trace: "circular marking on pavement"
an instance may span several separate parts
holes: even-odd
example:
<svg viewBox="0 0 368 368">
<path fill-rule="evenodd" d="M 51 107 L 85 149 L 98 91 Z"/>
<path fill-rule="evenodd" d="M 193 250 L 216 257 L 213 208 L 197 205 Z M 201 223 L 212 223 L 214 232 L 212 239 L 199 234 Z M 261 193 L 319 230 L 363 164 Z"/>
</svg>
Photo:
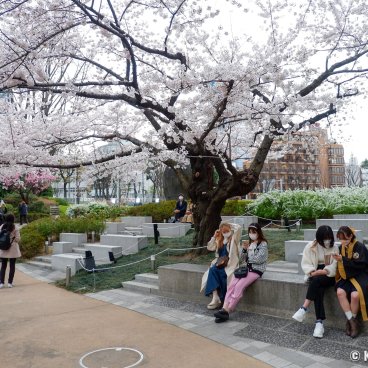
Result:
<svg viewBox="0 0 368 368">
<path fill-rule="evenodd" d="M 85 368 L 131 368 L 136 366 L 141 363 L 144 357 L 142 353 L 135 349 L 123 347 L 112 347 L 110 348 L 105 348 L 86 353 L 85 355 L 81 357 L 79 361 L 80 367 Z"/>
</svg>

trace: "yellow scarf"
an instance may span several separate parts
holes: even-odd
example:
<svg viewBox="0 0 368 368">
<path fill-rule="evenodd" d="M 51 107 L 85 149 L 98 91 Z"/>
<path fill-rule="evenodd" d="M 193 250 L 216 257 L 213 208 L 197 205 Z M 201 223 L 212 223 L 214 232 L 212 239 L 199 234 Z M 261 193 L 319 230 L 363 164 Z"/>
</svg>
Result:
<svg viewBox="0 0 368 368">
<path fill-rule="evenodd" d="M 357 240 L 354 240 L 354 242 L 350 242 L 347 247 L 343 246 L 341 248 L 341 255 L 344 257 L 346 257 L 346 252 L 347 254 L 347 258 L 349 259 L 353 258 L 352 257 L 354 246 Z M 338 261 L 338 268 L 336 276 L 338 276 L 336 278 L 338 281 L 341 277 L 342 278 L 346 280 L 346 273 L 343 264 L 342 260 L 340 261 Z"/>
</svg>

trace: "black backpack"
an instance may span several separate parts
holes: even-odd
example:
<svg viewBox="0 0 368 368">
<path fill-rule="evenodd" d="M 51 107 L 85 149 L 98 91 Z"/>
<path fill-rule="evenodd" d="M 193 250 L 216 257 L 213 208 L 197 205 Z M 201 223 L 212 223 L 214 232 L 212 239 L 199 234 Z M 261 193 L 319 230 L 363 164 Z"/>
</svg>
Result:
<svg viewBox="0 0 368 368">
<path fill-rule="evenodd" d="M 0 250 L 8 250 L 11 246 L 14 239 L 14 237 L 11 241 L 11 232 L 5 229 L 0 231 Z"/>
</svg>

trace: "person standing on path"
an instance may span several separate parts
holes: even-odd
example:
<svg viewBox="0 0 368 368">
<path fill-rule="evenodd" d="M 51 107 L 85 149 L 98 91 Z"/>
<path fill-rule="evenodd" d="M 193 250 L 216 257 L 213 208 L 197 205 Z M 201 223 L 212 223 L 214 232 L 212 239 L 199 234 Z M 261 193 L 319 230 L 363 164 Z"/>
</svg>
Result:
<svg viewBox="0 0 368 368">
<path fill-rule="evenodd" d="M 19 230 L 15 226 L 15 216 L 9 213 L 5 217 L 5 223 L 2 225 L 1 230 L 6 230 L 10 232 L 11 247 L 7 250 L 0 250 L 1 267 L 0 274 L 0 289 L 4 287 L 6 270 L 8 261 L 9 261 L 10 267 L 8 281 L 8 287 L 11 288 L 13 287 L 13 282 L 15 271 L 15 267 L 16 259 L 21 257 L 20 247 L 19 249 L 20 234 Z"/>
<path fill-rule="evenodd" d="M 18 207 L 19 209 L 20 221 L 20 225 L 22 225 L 24 223 L 28 224 L 28 207 L 25 201 L 23 200 L 22 200 Z"/>
</svg>

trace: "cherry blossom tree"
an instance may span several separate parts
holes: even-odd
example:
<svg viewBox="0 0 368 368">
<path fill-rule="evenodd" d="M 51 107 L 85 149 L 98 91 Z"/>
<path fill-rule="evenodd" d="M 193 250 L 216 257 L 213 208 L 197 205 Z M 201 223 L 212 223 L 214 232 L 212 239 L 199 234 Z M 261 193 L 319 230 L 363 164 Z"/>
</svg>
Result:
<svg viewBox="0 0 368 368">
<path fill-rule="evenodd" d="M 8 176 L 4 176 L 0 177 L 0 180 L 4 189 L 11 190 L 19 193 L 19 194 L 24 201 L 27 203 L 29 202 L 29 193 L 38 194 L 50 187 L 51 183 L 55 180 L 55 176 L 51 174 L 49 170 L 32 170 L 22 174 L 19 173 L 14 175 Z"/>
<path fill-rule="evenodd" d="M 220 211 L 228 198 L 249 193 L 255 186 L 273 140 L 280 135 L 290 135 L 323 120 L 336 125 L 345 124 L 348 108 L 356 96 L 366 93 L 368 6 L 365 0 L 321 0 L 249 1 L 244 4 L 237 1 L 189 0 L 62 0 L 55 2 L 40 0 L 14 0 L 0 4 L 0 89 L 9 97 L 0 101 L 3 118 L 1 122 L 3 136 L 0 163 L 5 171 L 28 167 L 70 169 L 86 166 L 90 177 L 101 172 L 123 177 L 127 181 L 134 170 L 144 170 L 147 163 L 155 160 L 172 168 L 193 201 L 197 245 L 204 245 L 220 222 Z M 234 153 L 240 148 L 252 158 L 249 168 L 238 170 L 233 166 Z M 44 114 L 49 102 L 41 98 L 46 95 L 60 97 L 66 108 L 56 113 Z M 119 142 L 120 150 L 111 154 L 104 154 L 96 148 L 102 142 Z M 67 65 L 71 65 L 61 76 L 53 78 L 46 70 L 47 65 Z M 76 158 L 63 155 L 63 147 L 79 144 L 82 153 Z M 216 5 L 223 10 L 233 8 L 234 23 L 228 27 Z M 10 100 L 24 99 L 17 109 Z M 185 165 L 190 165 L 191 176 L 185 174 Z M 32 100 L 23 97 L 32 91 Z"/>
</svg>

